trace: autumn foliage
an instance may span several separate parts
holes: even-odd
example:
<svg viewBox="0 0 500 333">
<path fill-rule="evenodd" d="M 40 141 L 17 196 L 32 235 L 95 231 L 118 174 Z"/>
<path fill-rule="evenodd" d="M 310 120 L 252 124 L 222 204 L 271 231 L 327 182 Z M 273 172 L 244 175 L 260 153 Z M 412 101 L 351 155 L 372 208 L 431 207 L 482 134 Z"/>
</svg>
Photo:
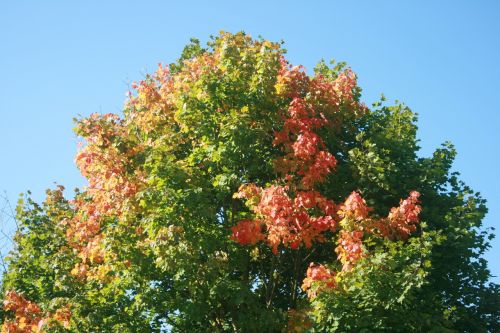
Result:
<svg viewBox="0 0 500 333">
<path fill-rule="evenodd" d="M 50 327 L 50 321 L 54 320 L 67 327 L 71 316 L 70 310 L 66 307 L 60 308 L 53 314 L 49 314 L 44 317 L 40 308 L 37 304 L 27 300 L 24 296 L 13 291 L 10 291 L 6 293 L 3 306 L 6 311 L 10 311 L 14 313 L 14 316 L 13 320 L 8 320 L 3 323 L 2 332 L 15 333 L 20 333 L 43 332 L 45 329 Z"/>
<path fill-rule="evenodd" d="M 471 266 L 448 268 L 457 278 L 444 288 L 440 269 L 450 262 L 451 248 L 460 248 L 446 223 L 461 223 L 460 228 L 473 230 L 461 220 L 468 218 L 480 223 L 484 207 L 480 198 L 472 196 L 449 172 L 452 149 L 444 148 L 431 158 L 417 158 L 415 116 L 403 105 L 388 107 L 375 103 L 372 110 L 362 102 L 356 75 L 342 63 L 329 66 L 322 61 L 312 74 L 288 61 L 281 44 L 253 39 L 243 33 L 222 33 L 203 48 L 195 41 L 186 47 L 179 61 L 168 65 L 160 64 L 155 72 L 131 84 L 122 115 L 94 114 L 76 121 L 75 131 L 83 140 L 75 159 L 77 166 L 89 184 L 70 199 L 64 198 L 62 186 L 48 192 L 47 200 L 41 206 L 29 201 L 19 204 L 20 228 L 17 247 L 3 282 L 4 297 L 3 332 L 71 331 L 76 332 L 302 332 L 359 331 L 363 329 L 402 331 L 429 331 L 429 327 L 452 328 L 473 317 L 470 304 L 459 307 L 454 303 L 464 293 L 484 292 L 486 278 L 472 281 L 466 291 L 457 277 Z M 478 241 L 473 246 L 485 250 L 484 234 L 474 234 Z M 466 246 L 461 253 L 475 254 Z M 418 316 L 428 316 L 425 323 Z"/>
</svg>

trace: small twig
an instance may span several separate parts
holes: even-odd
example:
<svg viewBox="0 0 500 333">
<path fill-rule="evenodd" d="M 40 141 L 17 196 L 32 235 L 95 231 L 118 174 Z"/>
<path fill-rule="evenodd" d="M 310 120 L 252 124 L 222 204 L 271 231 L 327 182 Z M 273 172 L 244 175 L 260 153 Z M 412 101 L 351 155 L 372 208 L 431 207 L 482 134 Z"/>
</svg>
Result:
<svg viewBox="0 0 500 333">
<path fill-rule="evenodd" d="M 317 249 L 313 248 L 307 256 L 305 256 L 302 262 L 305 263 L 309 258 L 315 251 Z"/>
</svg>

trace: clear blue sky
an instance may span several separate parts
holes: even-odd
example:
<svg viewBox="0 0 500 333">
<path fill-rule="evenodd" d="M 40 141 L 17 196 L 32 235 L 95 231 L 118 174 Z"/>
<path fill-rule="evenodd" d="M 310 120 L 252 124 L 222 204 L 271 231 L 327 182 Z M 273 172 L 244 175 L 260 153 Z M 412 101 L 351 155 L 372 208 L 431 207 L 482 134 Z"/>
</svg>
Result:
<svg viewBox="0 0 500 333">
<path fill-rule="evenodd" d="M 191 36 L 204 40 L 221 30 L 235 32 L 241 30 L 273 40 L 285 40 L 289 59 L 310 69 L 321 58 L 347 61 L 357 74 L 368 104 L 377 99 L 382 92 L 391 100 L 400 99 L 419 114 L 419 134 L 423 155 L 428 155 L 445 140 L 452 140 L 459 152 L 454 168 L 460 171 L 464 180 L 488 199 L 490 211 L 484 223 L 489 226 L 499 226 L 500 212 L 500 133 L 500 97 L 500 2 L 495 1 L 355 1 L 247 1 L 239 4 L 235 1 L 4 1 L 0 3 L 0 78 L 3 82 L 0 91 L 0 186 L 14 202 L 20 192 L 31 190 L 37 200 L 41 200 L 45 189 L 58 182 L 70 189 L 84 184 L 73 162 L 77 140 L 72 131 L 72 117 L 96 112 L 120 112 L 128 84 L 154 69 L 157 63 L 174 61 Z M 500 275 L 500 240 L 496 239 L 487 257 L 494 275 Z"/>
</svg>

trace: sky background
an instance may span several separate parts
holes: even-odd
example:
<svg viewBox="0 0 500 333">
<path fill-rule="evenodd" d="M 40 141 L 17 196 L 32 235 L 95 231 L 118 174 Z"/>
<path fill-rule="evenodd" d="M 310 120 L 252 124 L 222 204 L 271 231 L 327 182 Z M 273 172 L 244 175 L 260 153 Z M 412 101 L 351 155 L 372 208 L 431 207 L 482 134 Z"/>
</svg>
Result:
<svg viewBox="0 0 500 333">
<path fill-rule="evenodd" d="M 70 190 L 85 184 L 74 164 L 77 138 L 73 133 L 72 117 L 88 115 L 93 112 L 120 113 L 130 83 L 153 71 L 159 62 L 169 63 L 175 60 L 192 36 L 204 41 L 221 30 L 233 32 L 243 30 L 255 37 L 259 35 L 274 41 L 284 40 L 291 63 L 304 65 L 310 71 L 321 58 L 346 61 L 358 75 L 365 102 L 369 105 L 383 93 L 389 101 L 401 100 L 419 114 L 419 136 L 422 156 L 427 156 L 446 139 L 452 141 L 459 152 L 453 169 L 460 172 L 464 181 L 488 200 L 489 212 L 484 222 L 486 226 L 499 226 L 500 214 L 500 133 L 500 98 L 500 1 L 492 1 L 274 1 L 186 1 L 28 1 L 0 0 L 0 78 L 3 82 L 0 92 L 0 189 L 14 205 L 19 193 L 31 190 L 36 201 L 43 200 L 45 189 L 60 183 Z M 500 240 L 496 239 L 487 255 L 493 275 L 500 276 Z M 5 217 L 0 229 L 8 231 L 13 229 L 12 222 Z M 7 241 L 0 242 L 5 253 Z"/>
</svg>

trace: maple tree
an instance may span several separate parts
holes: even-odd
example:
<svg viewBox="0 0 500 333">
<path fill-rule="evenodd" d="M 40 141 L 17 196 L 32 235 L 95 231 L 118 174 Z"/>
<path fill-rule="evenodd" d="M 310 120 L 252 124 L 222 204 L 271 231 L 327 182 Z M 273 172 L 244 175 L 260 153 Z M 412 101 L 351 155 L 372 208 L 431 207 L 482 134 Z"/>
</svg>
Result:
<svg viewBox="0 0 500 333">
<path fill-rule="evenodd" d="M 363 104 L 355 73 L 343 63 L 319 63 L 312 75 L 286 61 L 283 45 L 243 34 L 222 33 L 203 47 L 193 39 L 176 63 L 158 66 L 158 70 L 131 86 L 122 116 L 106 114 L 76 120 L 75 132 L 85 140 L 76 157 L 76 164 L 89 183 L 71 199 L 64 198 L 62 186 L 47 192 L 47 198 L 41 206 L 28 198 L 18 204 L 19 231 L 2 284 L 4 293 L 3 332 L 226 332 L 286 332 L 385 331 L 493 332 L 498 329 L 500 286 L 488 282 L 490 275 L 482 255 L 489 248 L 490 231 L 481 228 L 486 202 L 458 179 L 458 174 L 450 171 L 455 151 L 447 142 L 430 157 L 417 157 L 416 116 L 403 104 L 388 106 L 383 99 L 369 107 Z"/>
</svg>

